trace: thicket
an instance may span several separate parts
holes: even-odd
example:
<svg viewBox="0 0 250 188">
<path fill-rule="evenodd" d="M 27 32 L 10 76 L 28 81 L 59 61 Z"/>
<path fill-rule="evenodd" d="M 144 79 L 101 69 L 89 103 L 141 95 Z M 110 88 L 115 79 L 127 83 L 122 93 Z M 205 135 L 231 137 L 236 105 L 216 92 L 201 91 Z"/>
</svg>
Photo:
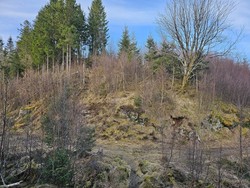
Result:
<svg viewBox="0 0 250 188">
<path fill-rule="evenodd" d="M 16 184 L 22 184 L 21 180 L 26 183 L 33 184 L 39 181 L 39 183 L 51 183 L 60 186 L 71 186 L 80 180 L 75 178 L 76 161 L 90 155 L 90 153 L 95 144 L 95 128 L 85 124 L 84 107 L 79 102 L 77 97 L 83 85 L 83 77 L 80 71 L 81 65 L 72 69 L 70 74 L 66 71 L 34 71 L 30 70 L 25 73 L 23 78 L 5 78 L 5 82 L 1 81 L 1 95 L 0 103 L 2 115 L 1 118 L 5 119 L 5 125 L 1 124 L 2 139 L 1 142 L 1 167 L 0 174 L 6 184 L 18 183 Z M 17 126 L 17 119 L 20 119 L 23 123 Z M 17 173 L 11 173 L 14 169 Z M 36 127 L 40 127 L 37 131 Z"/>
</svg>

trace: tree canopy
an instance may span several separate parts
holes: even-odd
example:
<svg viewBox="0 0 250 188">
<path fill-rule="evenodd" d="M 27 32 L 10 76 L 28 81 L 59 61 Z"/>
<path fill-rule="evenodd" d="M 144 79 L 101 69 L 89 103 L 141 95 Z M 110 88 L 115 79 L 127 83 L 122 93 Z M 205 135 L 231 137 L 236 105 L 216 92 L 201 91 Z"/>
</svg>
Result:
<svg viewBox="0 0 250 188">
<path fill-rule="evenodd" d="M 119 56 L 124 53 L 127 55 L 130 60 L 135 57 L 135 58 L 139 57 L 140 53 L 140 51 L 137 47 L 137 43 L 135 37 L 131 37 L 129 33 L 128 27 L 125 27 L 123 31 L 122 36 L 118 45 L 119 49 L 118 53 L 119 55 Z"/>
<path fill-rule="evenodd" d="M 85 15 L 80 6 L 75 0 L 52 0 L 40 10 L 35 20 L 33 26 L 29 21 L 25 21 L 21 26 L 20 33 L 17 44 L 18 51 L 20 58 L 21 62 L 28 67 L 40 67 L 46 62 L 48 68 L 55 65 L 55 63 L 62 63 L 64 67 L 66 63 L 67 68 L 72 61 L 78 61 L 83 55 L 83 51 L 87 43 L 88 36 L 87 25 Z"/>
<path fill-rule="evenodd" d="M 106 17 L 106 13 L 104 9 L 104 7 L 101 0 L 93 0 L 92 3 L 88 19 L 88 23 L 89 41 L 89 49 L 90 55 L 98 55 L 105 51 L 109 36 L 108 33 L 108 22 Z"/>
<path fill-rule="evenodd" d="M 227 19 L 232 10 L 234 6 L 232 1 L 215 0 L 170 0 L 166 8 L 165 13 L 160 15 L 158 19 L 158 23 L 165 36 L 174 42 L 178 50 L 178 57 L 180 61 L 182 68 L 183 75 L 182 84 L 182 89 L 186 86 L 196 70 L 201 66 L 206 55 L 215 51 L 217 47 L 226 41 L 224 33 L 228 28 Z M 224 51 L 220 53 L 224 53 Z"/>
</svg>

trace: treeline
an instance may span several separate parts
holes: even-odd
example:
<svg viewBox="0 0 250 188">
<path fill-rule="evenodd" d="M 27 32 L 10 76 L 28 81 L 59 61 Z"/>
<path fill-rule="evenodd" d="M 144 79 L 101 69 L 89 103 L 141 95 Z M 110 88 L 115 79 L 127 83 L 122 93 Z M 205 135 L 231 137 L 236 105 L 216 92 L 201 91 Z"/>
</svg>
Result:
<svg viewBox="0 0 250 188">
<path fill-rule="evenodd" d="M 108 32 L 108 24 L 106 12 L 101 0 L 93 0 L 88 16 L 85 15 L 80 6 L 75 0 L 50 0 L 50 2 L 41 9 L 33 23 L 26 20 L 21 26 L 16 48 L 11 37 L 5 46 L 1 40 L 0 47 L 0 63 L 5 72 L 12 76 L 20 76 L 26 69 L 55 69 L 56 66 L 63 70 L 69 70 L 73 63 L 83 63 L 83 61 L 89 65 L 93 63 L 96 57 L 105 54 L 113 54 L 106 49 L 109 37 Z M 143 54 L 137 46 L 136 38 L 129 33 L 128 27 L 125 27 L 118 45 L 118 51 L 114 53 L 116 57 L 127 56 L 129 61 L 135 58 L 142 63 L 149 62 L 153 63 L 152 68 L 154 72 L 161 65 L 165 66 L 166 72 L 172 75 L 173 81 L 177 78 L 182 81 L 181 90 L 184 90 L 191 82 L 196 81 L 201 78 L 200 72 L 208 67 L 210 59 L 206 58 L 211 55 L 221 55 L 230 50 L 231 45 L 220 52 L 215 51 L 214 48 L 224 44 L 221 38 L 224 38 L 223 32 L 227 29 L 226 24 L 227 17 L 230 13 L 232 4 L 219 3 L 219 5 L 215 10 L 216 0 L 211 3 L 205 0 L 200 3 L 196 3 L 191 0 L 187 3 L 175 1 L 170 3 L 165 13 L 160 15 L 157 22 L 163 34 L 163 40 L 159 46 L 150 35 L 146 44 L 147 51 Z M 176 7 L 176 12 L 173 12 L 173 7 Z M 207 11 L 202 7 L 207 6 Z M 213 15 L 218 15 L 217 20 Z M 221 21 L 221 25 L 217 23 Z"/>
</svg>

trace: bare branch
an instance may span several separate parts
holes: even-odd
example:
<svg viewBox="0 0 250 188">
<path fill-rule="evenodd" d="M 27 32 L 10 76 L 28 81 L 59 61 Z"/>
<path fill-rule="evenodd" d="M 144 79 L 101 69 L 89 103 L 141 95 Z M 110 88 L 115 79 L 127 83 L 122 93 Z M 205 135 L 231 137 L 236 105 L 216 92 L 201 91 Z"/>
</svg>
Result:
<svg viewBox="0 0 250 188">
<path fill-rule="evenodd" d="M 183 87 L 185 86 L 193 73 L 196 69 L 196 64 L 199 64 L 203 62 L 204 57 L 212 52 L 216 52 L 216 54 L 224 54 L 229 52 L 238 40 L 239 36 L 234 42 L 227 43 L 228 39 L 224 33 L 230 28 L 230 24 L 227 22 L 229 14 L 233 11 L 235 4 L 233 0 L 226 1 L 224 0 L 170 0 L 166 8 L 165 13 L 160 15 L 157 21 L 160 28 L 167 38 L 173 41 L 178 50 L 180 62 L 183 68 Z"/>
</svg>

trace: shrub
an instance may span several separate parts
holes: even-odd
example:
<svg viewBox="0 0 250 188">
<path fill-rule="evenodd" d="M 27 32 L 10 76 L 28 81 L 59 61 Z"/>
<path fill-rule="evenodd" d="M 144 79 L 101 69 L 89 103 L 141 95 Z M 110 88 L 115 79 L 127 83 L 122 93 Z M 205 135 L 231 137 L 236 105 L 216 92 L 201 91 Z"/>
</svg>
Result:
<svg viewBox="0 0 250 188">
<path fill-rule="evenodd" d="M 78 135 L 76 147 L 78 156 L 81 157 L 87 156 L 86 155 L 87 153 L 91 151 L 95 144 L 95 137 L 94 139 L 95 133 L 95 129 L 90 127 L 84 126 L 80 128 L 79 135 Z"/>
<path fill-rule="evenodd" d="M 51 183 L 61 187 L 65 187 L 70 186 L 72 178 L 73 178 L 73 169 L 71 166 L 69 155 L 67 150 L 63 149 L 59 148 L 61 149 L 57 149 L 49 155 L 45 161 L 44 167 L 43 169 L 42 176 L 43 181 L 47 183 Z"/>
</svg>

